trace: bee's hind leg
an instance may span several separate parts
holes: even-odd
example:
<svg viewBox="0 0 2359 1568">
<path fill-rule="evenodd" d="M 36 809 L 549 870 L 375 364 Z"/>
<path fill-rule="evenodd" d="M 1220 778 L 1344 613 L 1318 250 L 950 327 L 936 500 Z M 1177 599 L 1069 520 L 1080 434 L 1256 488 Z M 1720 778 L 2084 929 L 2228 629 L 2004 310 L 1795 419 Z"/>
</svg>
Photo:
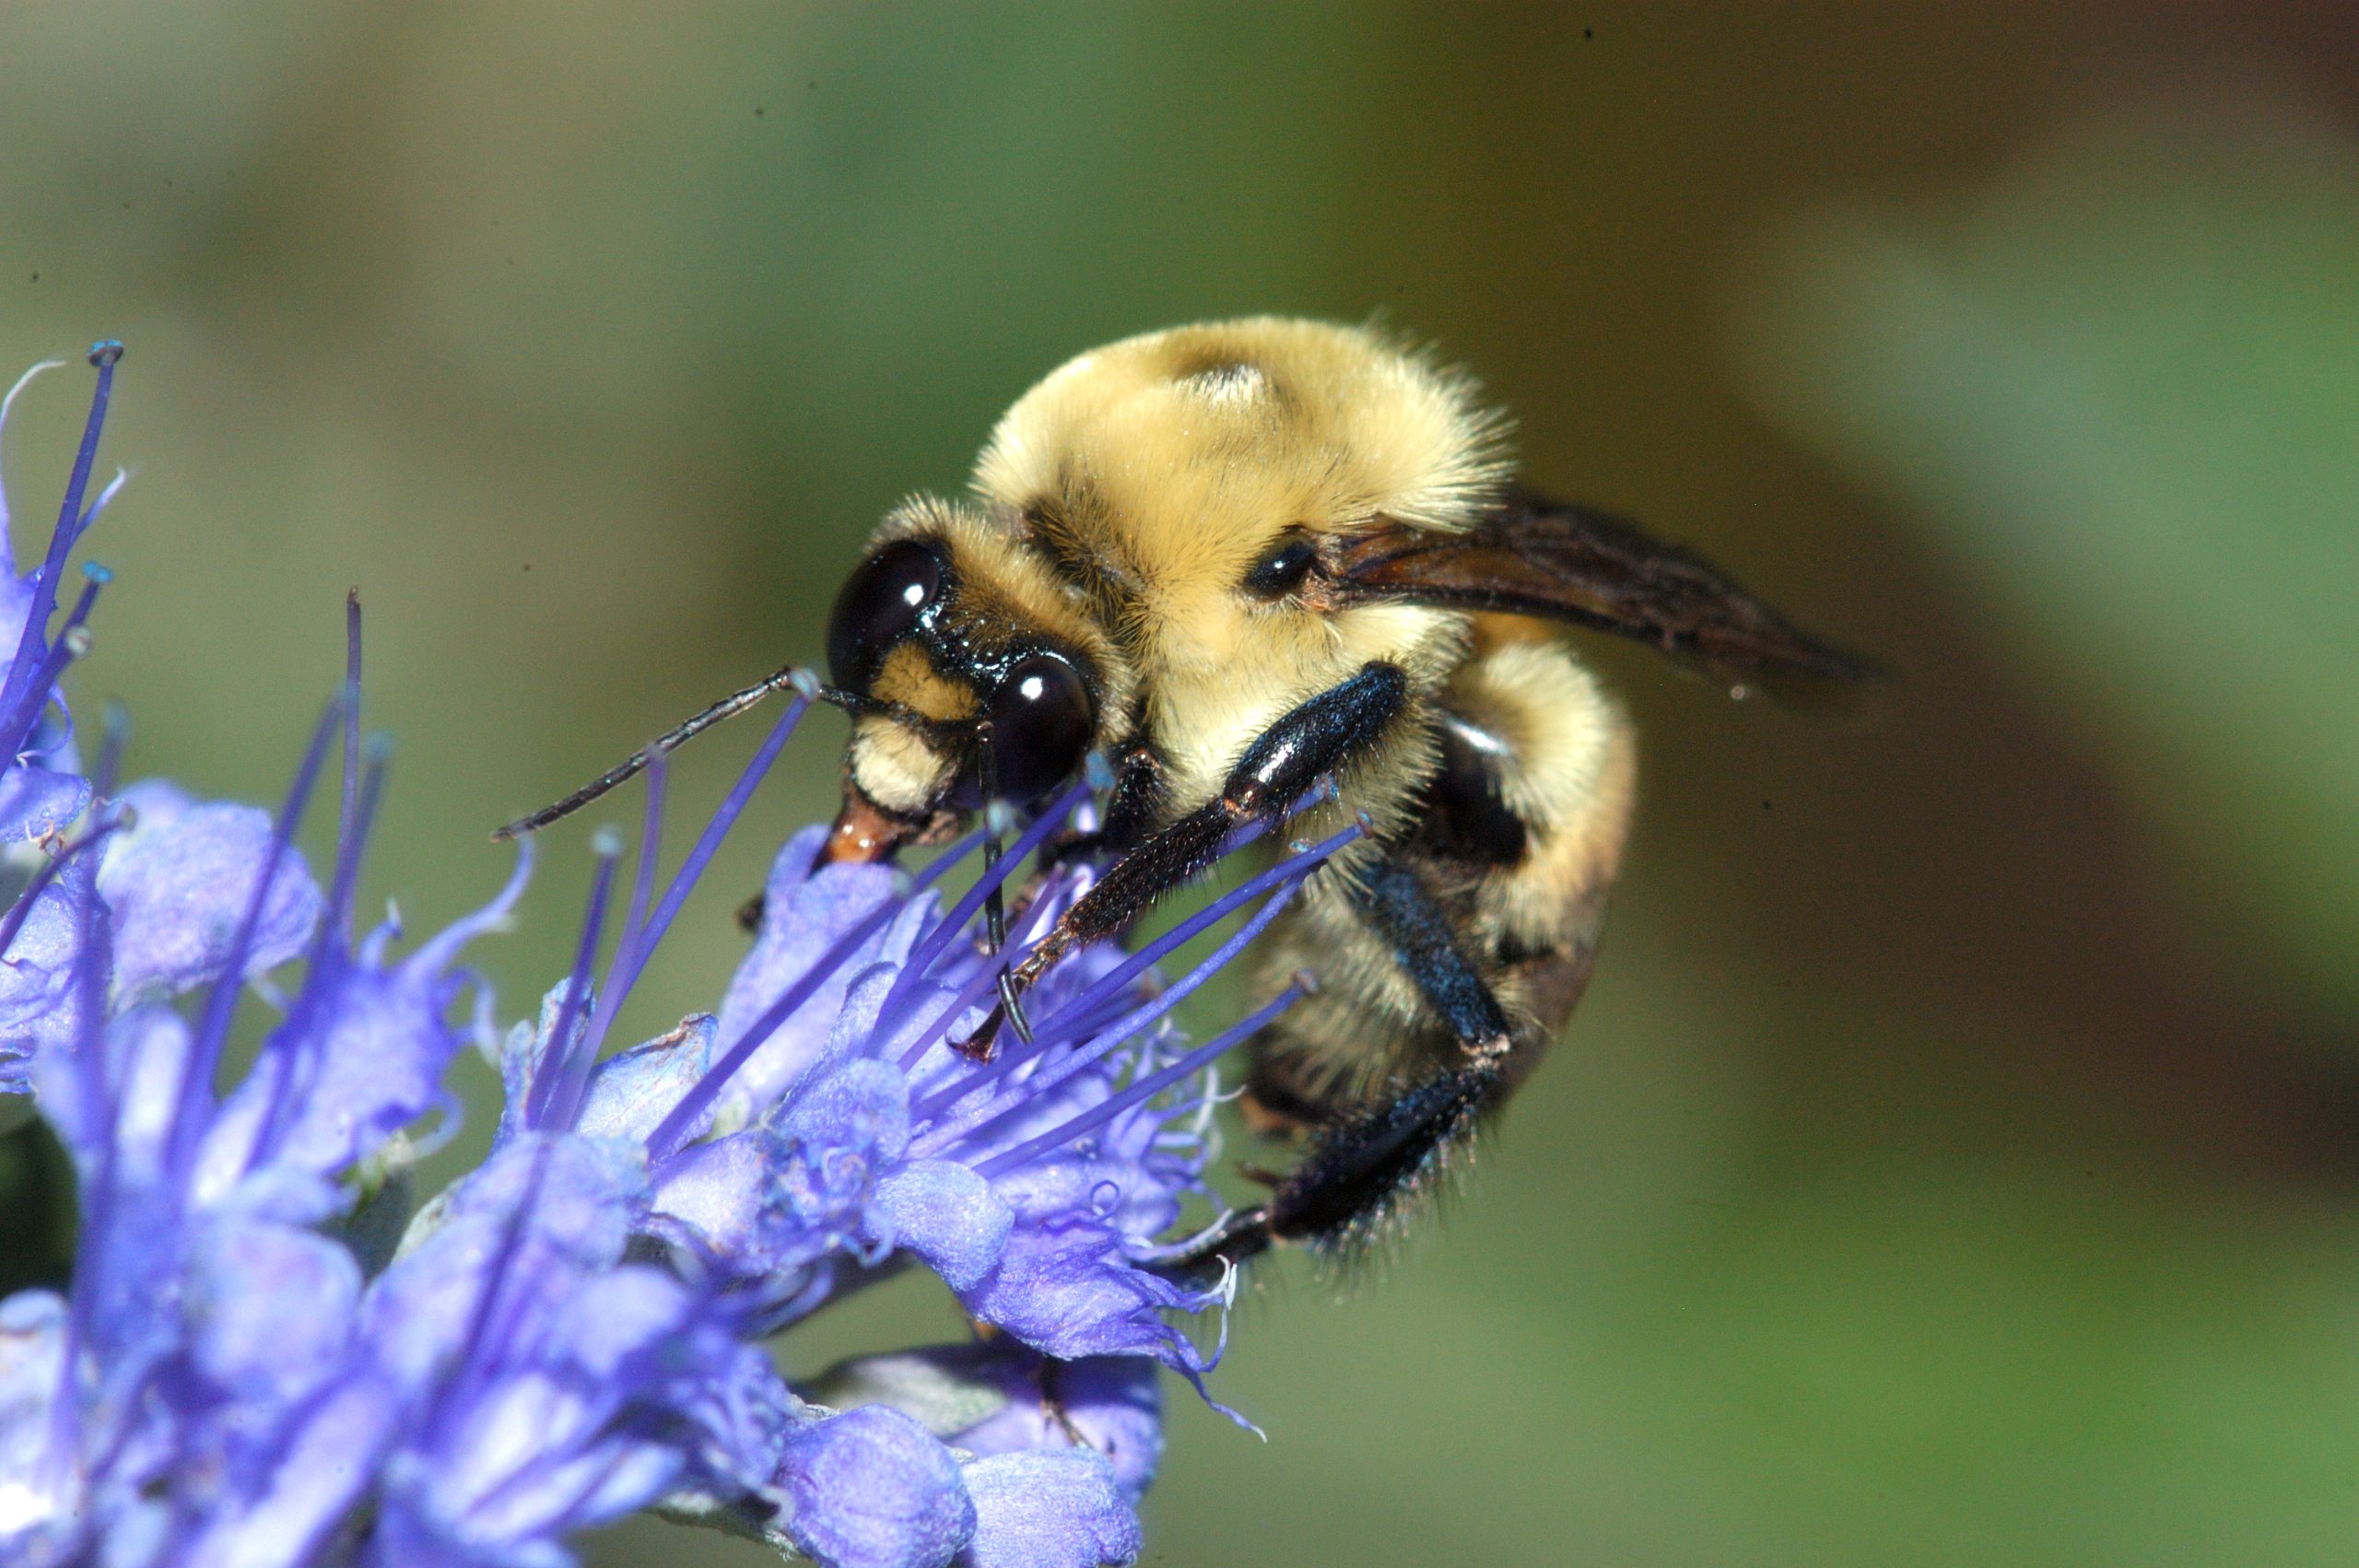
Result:
<svg viewBox="0 0 2359 1568">
<path fill-rule="evenodd" d="M 1389 859 L 1368 872 L 1361 896 L 1361 913 L 1458 1044 L 1456 1065 L 1426 1078 L 1397 1082 L 1391 1095 L 1374 1104 L 1333 1109 L 1313 1125 L 1309 1150 L 1263 1204 L 1234 1214 L 1171 1269 L 1194 1275 L 1216 1262 L 1239 1262 L 1278 1243 L 1298 1243 L 1321 1251 L 1346 1250 L 1374 1235 L 1402 1198 L 1414 1194 L 1510 1090 L 1547 1039 L 1543 1031 L 1513 1025 L 1489 985 L 1462 950 L 1445 916 L 1412 866 Z"/>
<path fill-rule="evenodd" d="M 1321 1127 L 1303 1161 L 1283 1179 L 1267 1203 L 1234 1214 L 1173 1267 L 1191 1274 L 1216 1260 L 1241 1262 L 1278 1243 L 1304 1244 L 1315 1251 L 1342 1252 L 1372 1236 L 1402 1198 L 1415 1191 L 1448 1151 L 1467 1136 L 1504 1094 L 1508 1046 L 1464 1067 L 1411 1085 L 1393 1099 Z"/>
</svg>

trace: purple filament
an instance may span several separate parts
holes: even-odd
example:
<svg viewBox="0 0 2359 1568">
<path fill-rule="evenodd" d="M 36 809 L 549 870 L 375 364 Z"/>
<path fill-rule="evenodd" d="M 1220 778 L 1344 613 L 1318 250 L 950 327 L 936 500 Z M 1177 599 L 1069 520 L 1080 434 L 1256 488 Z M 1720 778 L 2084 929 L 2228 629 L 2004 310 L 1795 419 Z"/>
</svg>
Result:
<svg viewBox="0 0 2359 1568">
<path fill-rule="evenodd" d="M 655 868 L 659 862 L 664 806 L 668 785 L 668 755 L 658 747 L 648 754 L 646 800 L 632 894 L 617 950 L 618 954 L 633 948 L 645 924 L 652 894 Z"/>
<path fill-rule="evenodd" d="M 950 845 L 911 880 L 898 899 L 905 907 L 944 877 L 954 867 L 973 852 L 987 837 L 986 830 L 977 829 Z M 902 986 L 898 973 L 879 1007 L 872 1033 L 876 1038 L 888 1039 L 897 1032 L 918 1000 L 913 988 Z"/>
<path fill-rule="evenodd" d="M 12 759 L 18 757 L 64 669 L 85 650 L 84 638 L 76 635 L 83 626 L 100 591 L 111 579 L 104 568 L 86 568 L 89 578 L 57 640 L 46 651 L 32 675 L 0 718 L 0 758 Z"/>
<path fill-rule="evenodd" d="M 716 1065 L 710 1069 L 650 1135 L 647 1143 L 651 1163 L 668 1158 L 687 1138 L 688 1131 L 714 1101 L 728 1080 L 840 965 L 898 911 L 973 849 L 980 835 L 970 835 L 950 847 L 913 880 L 909 894 L 900 898 L 890 898 L 832 945 L 802 977 L 764 1012 Z"/>
<path fill-rule="evenodd" d="M 939 1115 L 992 1077 L 999 1076 L 1062 1040 L 1085 1036 L 1093 1027 L 1122 1017 L 1122 1010 L 1107 1004 L 1119 1001 L 1124 987 L 1159 958 L 1270 888 L 1290 889 L 1362 831 L 1356 825 L 1268 870 L 1220 898 L 1111 971 L 1086 992 L 1036 1028 L 1034 1047 L 1007 1060 L 982 1069 L 927 1096 L 912 1107 L 912 1117 L 921 1122 Z M 1200 981 L 1193 971 L 1181 983 L 1188 990 Z M 1264 914 L 1253 930 L 1263 929 L 1272 916 Z M 1215 967 L 1226 959 L 1215 957 Z"/>
<path fill-rule="evenodd" d="M 195 1148 L 199 1104 L 209 1092 L 243 981 L 243 972 L 273 885 L 323 766 L 341 704 L 331 703 L 317 725 L 275 825 L 263 866 L 232 942 L 223 972 L 212 987 L 182 1075 L 171 1127 L 172 1168 L 184 1169 Z"/>
<path fill-rule="evenodd" d="M 347 837 L 340 843 L 327 919 L 323 922 L 313 946 L 304 987 L 289 1022 L 328 992 L 327 977 L 342 960 L 348 932 L 361 853 L 381 796 L 388 764 L 381 756 L 372 761 L 358 790 Z M 245 1168 L 250 1171 L 269 1153 L 288 1108 L 295 1099 L 297 1077 L 303 1065 L 295 1059 L 293 1045 L 281 1047 L 274 1044 L 269 1048 L 286 1052 L 272 1087 L 271 1098 L 250 1146 Z M 289 1027 L 282 1035 L 290 1041 L 302 1039 L 304 1031 Z"/>
<path fill-rule="evenodd" d="M 1287 1010 L 1304 994 L 1299 984 L 1289 985 L 1275 999 L 1204 1046 L 1193 1049 L 1163 1070 L 1133 1082 L 1119 1093 L 1058 1128 L 975 1165 L 976 1174 L 988 1180 L 1009 1173 L 1050 1152 L 1085 1136 L 1200 1071 Z"/>
<path fill-rule="evenodd" d="M 381 799 L 388 764 L 381 755 L 372 760 L 347 805 L 340 825 L 337 859 L 329 901 L 330 919 L 323 927 L 318 948 L 323 952 L 332 939 L 340 943 L 348 936 L 357 894 L 357 883 L 363 852 Z M 347 762 L 354 755 L 347 752 Z"/>
<path fill-rule="evenodd" d="M 0 708 L 11 710 L 22 697 L 27 663 L 34 649 L 41 646 L 55 603 L 56 588 L 66 557 L 79 532 L 82 498 L 86 492 L 109 404 L 115 365 L 123 352 L 121 344 L 106 341 L 94 345 L 88 357 L 99 372 L 85 431 L 43 563 L 36 575 L 33 595 L 6 682 L 0 684 Z"/>
<path fill-rule="evenodd" d="M 905 1073 L 992 988 L 1013 956 L 1028 948 L 1037 941 L 1037 929 L 1053 903 L 1045 894 L 1025 912 L 1023 927 L 1011 932 L 1007 953 L 984 965 L 952 1000 L 905 1050 L 897 1064 Z M 889 1034 L 880 1028 L 879 1034 L 889 1037 Z"/>
<path fill-rule="evenodd" d="M 1036 1036 L 1048 1038 L 1080 1033 L 1089 1021 L 1088 1014 L 1147 968 L 1262 893 L 1313 869 L 1360 834 L 1356 824 L 1319 845 L 1286 859 L 1245 882 L 1124 960 L 1087 993 L 1036 1025 Z"/>
<path fill-rule="evenodd" d="M 744 810 L 811 703 L 799 693 L 780 716 L 673 879 L 648 924 L 627 950 L 618 951 L 609 971 L 607 989 L 615 1008 L 619 1008 L 683 904 Z M 612 1010 L 602 1007 L 601 1012 L 610 1022 Z M 593 1054 L 600 1042 L 594 1037 L 590 1044 Z"/>
<path fill-rule="evenodd" d="M 1336 796 L 1337 791 L 1331 775 L 1321 775 L 1305 793 L 1295 798 L 1281 815 L 1287 822 Z M 1233 831 L 1221 844 L 1217 858 L 1223 859 L 1260 838 L 1269 830 L 1271 825 L 1268 819 L 1257 816 Z"/>
<path fill-rule="evenodd" d="M 595 1062 L 602 1044 L 622 1002 L 627 986 L 614 983 L 626 963 L 636 953 L 645 923 L 660 852 L 662 818 L 668 790 L 668 763 L 665 749 L 654 746 L 646 753 L 647 796 L 633 887 L 624 926 L 608 969 L 608 983 L 598 997 L 589 1023 L 581 1053 L 584 1072 Z"/>
<path fill-rule="evenodd" d="M 344 691 L 344 741 L 338 838 L 340 861 L 346 845 L 354 839 L 360 766 L 360 690 L 362 661 L 361 611 L 358 587 L 348 589 L 346 602 L 346 661 Z"/>
<path fill-rule="evenodd" d="M 603 933 L 617 855 L 600 850 L 583 928 L 568 987 L 526 1098 L 524 1126 L 534 1129 L 569 1126 L 575 1105 L 569 1088 L 576 1076 L 576 1059 L 581 1059 L 580 1076 L 586 1078 L 588 1059 L 593 1054 L 586 1040 L 578 1047 L 572 1038 L 575 1024 L 580 1022 L 592 987 L 592 973 Z"/>
<path fill-rule="evenodd" d="M 1020 1110 L 1026 1102 L 1052 1090 L 1111 1053 L 1124 1042 L 1164 1015 L 1237 955 L 1276 918 L 1302 884 L 1300 876 L 1277 887 L 1258 911 L 1211 954 L 1166 991 L 1129 1013 L 1109 1031 L 1072 1052 L 1054 1066 L 1006 1085 L 988 1101 L 961 1117 L 929 1131 L 912 1144 L 917 1153 L 930 1156 Z"/>
<path fill-rule="evenodd" d="M 95 896 L 82 901 L 77 982 L 79 1038 L 74 1059 L 83 1101 L 100 1126 L 119 1130 L 120 1115 L 105 1064 L 105 977 L 111 973 L 111 931 Z M 89 1316 L 102 1290 L 100 1278 L 113 1259 L 104 1253 L 77 1261 L 60 1346 L 58 1394 L 53 1404 L 50 1439 L 52 1462 L 65 1466 L 78 1459 L 80 1407 L 77 1363 L 80 1347 L 89 1336 Z M 116 1182 L 120 1138 L 111 1134 L 102 1140 L 97 1169 L 83 1194 L 81 1229 L 85 1236 L 107 1236 L 117 1198 Z"/>
<path fill-rule="evenodd" d="M 904 907 L 899 900 L 888 898 L 849 930 L 753 1023 L 743 1036 L 697 1082 L 650 1135 L 646 1145 L 651 1164 L 667 1158 L 687 1140 L 687 1134 L 735 1072 L 822 984 Z"/>
<path fill-rule="evenodd" d="M 457 1355 L 450 1378 L 436 1388 L 426 1413 L 424 1425 L 429 1435 L 441 1433 L 459 1379 L 458 1373 L 477 1356 L 521 1245 L 526 1218 L 536 1202 L 543 1183 L 551 1146 L 545 1142 L 534 1150 L 532 1165 L 513 1210 L 506 1218 L 479 1296 L 471 1306 L 468 1324 L 457 1342 Z"/>
<path fill-rule="evenodd" d="M 1086 778 L 1071 788 L 1045 809 L 996 862 L 981 875 L 950 912 L 922 937 L 886 996 L 883 1011 L 890 1014 L 908 990 L 931 966 L 954 936 L 971 920 L 992 892 L 1002 885 L 1015 867 L 1050 835 L 1091 792 Z"/>
</svg>

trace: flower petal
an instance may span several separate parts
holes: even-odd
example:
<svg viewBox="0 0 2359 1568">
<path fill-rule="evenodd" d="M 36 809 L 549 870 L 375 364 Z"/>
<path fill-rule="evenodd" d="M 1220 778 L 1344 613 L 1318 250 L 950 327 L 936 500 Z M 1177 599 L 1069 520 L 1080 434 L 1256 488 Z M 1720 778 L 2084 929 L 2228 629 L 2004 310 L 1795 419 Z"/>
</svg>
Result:
<svg viewBox="0 0 2359 1568">
<path fill-rule="evenodd" d="M 91 786 L 79 776 L 32 766 L 17 766 L 0 775 L 0 843 L 31 842 L 62 831 L 86 810 L 91 799 Z"/>
<path fill-rule="evenodd" d="M 874 1207 L 883 1223 L 876 1236 L 880 1246 L 904 1247 L 918 1256 L 955 1290 L 971 1289 L 1001 1260 L 1015 1223 L 1014 1211 L 985 1179 L 965 1165 L 940 1160 L 918 1160 L 892 1171 L 878 1183 Z"/>
<path fill-rule="evenodd" d="M 829 1405 L 883 1404 L 908 1413 L 953 1447 L 980 1456 L 1083 1445 L 1109 1460 L 1117 1487 L 1135 1504 L 1152 1482 L 1163 1451 L 1159 1365 L 1144 1357 L 1102 1357 L 1067 1363 L 1050 1360 L 1003 1336 L 986 1341 L 932 1347 L 853 1359 L 829 1368 L 810 1383 L 810 1396 Z"/>
<path fill-rule="evenodd" d="M 621 1145 L 571 1137 L 530 1137 L 510 1144 L 419 1213 L 400 1254 L 370 1288 L 363 1306 L 364 1333 L 379 1360 L 399 1377 L 417 1386 L 428 1386 L 453 1352 L 470 1351 L 483 1293 L 505 1278 L 512 1294 L 548 1303 L 574 1290 L 580 1271 L 603 1272 L 621 1260 L 631 1214 L 642 1199 L 644 1176 Z"/>
<path fill-rule="evenodd" d="M 643 1170 L 635 1146 L 574 1135 L 523 1135 L 502 1148 L 440 1210 L 435 1228 L 393 1263 L 370 1292 L 365 1311 L 371 1352 L 431 1419 L 410 1423 L 383 1469 L 375 1549 L 379 1561 L 525 1564 L 570 1562 L 561 1539 L 646 1505 L 682 1481 L 734 1494 L 767 1481 L 778 1445 L 769 1437 L 786 1414 L 756 1386 L 767 1362 L 735 1340 L 709 1298 L 677 1277 L 623 1258 L 628 1222 L 644 1199 Z M 763 1467 L 757 1476 L 741 1468 L 749 1457 Z"/>
<path fill-rule="evenodd" d="M 1156 1473 L 1164 1447 L 1159 1363 L 1144 1356 L 1095 1357 L 1071 1362 L 1050 1361 L 1006 1343 L 979 1348 L 995 1353 L 977 1369 L 1010 1390 L 1009 1400 L 986 1419 L 945 1438 L 958 1447 L 980 1455 L 1073 1447 L 1076 1439 L 1109 1462 L 1116 1487 L 1134 1504 L 1145 1494 Z"/>
<path fill-rule="evenodd" d="M 642 1142 L 707 1070 L 717 1024 L 710 1014 L 694 1014 L 663 1036 L 621 1052 L 601 1063 L 593 1074 L 575 1128 L 581 1134 Z"/>
<path fill-rule="evenodd" d="M 194 1239 L 184 1290 L 191 1361 L 198 1372 L 229 1396 L 290 1403 L 334 1374 L 346 1359 L 362 1284 L 358 1265 L 346 1247 L 312 1232 L 280 1224 L 231 1219 L 203 1227 Z"/>
<path fill-rule="evenodd" d="M 973 1539 L 958 1560 L 963 1568 L 1097 1568 L 1102 1564 L 1128 1564 L 1135 1561 L 1143 1545 L 1137 1514 L 1114 1483 L 1112 1471 L 1104 1457 L 1086 1450 L 1012 1452 L 979 1459 L 966 1467 L 965 1477 L 977 1515 Z"/>
<path fill-rule="evenodd" d="M 136 811 L 136 822 L 107 843 L 99 873 L 99 890 L 114 916 L 116 994 L 130 1000 L 173 995 L 220 977 L 272 843 L 273 826 L 269 813 L 247 805 L 195 802 L 174 785 L 151 779 L 124 790 L 122 800 Z M 244 967 L 244 978 L 260 974 L 301 954 L 319 920 L 324 901 L 299 850 L 287 847 L 270 885 Z"/>
<path fill-rule="evenodd" d="M 780 1136 L 790 1142 L 815 1147 L 856 1150 L 887 1162 L 900 1159 L 910 1141 L 909 1095 L 907 1082 L 889 1063 L 870 1059 L 857 1059 L 797 1091 L 781 1106 L 775 1119 Z"/>
<path fill-rule="evenodd" d="M 665 1162 L 656 1174 L 647 1215 L 640 1222 L 670 1242 L 692 1246 L 706 1263 L 731 1276 L 755 1275 L 784 1265 L 779 1236 L 770 1229 L 773 1180 L 771 1146 L 762 1129 L 751 1129 L 689 1146 Z"/>
<path fill-rule="evenodd" d="M 447 1099 L 441 1082 L 448 1065 L 464 1043 L 444 1017 L 457 982 L 412 960 L 387 970 L 332 950 L 317 956 L 287 1018 L 269 1036 L 252 1071 L 225 1101 L 203 1143 L 194 1188 L 202 1200 L 216 1198 L 255 1171 L 274 1169 L 338 1177 Z"/>
<path fill-rule="evenodd" d="M 81 1031 L 81 1008 L 73 969 L 82 946 L 87 909 L 94 897 L 93 856 L 85 852 L 67 861 L 38 894 L 0 963 L 0 1091 L 20 1090 L 27 1085 L 39 1059 L 69 1052 Z"/>
<path fill-rule="evenodd" d="M 1128 1250 L 1141 1239 L 1113 1183 L 1091 1162 L 1074 1160 L 1029 1169 L 994 1184 L 1015 1211 L 1015 1224 L 998 1265 L 979 1284 L 955 1293 L 967 1310 L 1043 1353 L 1069 1362 L 1103 1355 L 1146 1355 L 1192 1378 L 1210 1369 L 1210 1361 L 1162 1317 L 1166 1311 L 1201 1312 L 1226 1299 L 1219 1287 L 1193 1292 L 1136 1264 Z"/>
<path fill-rule="evenodd" d="M 907 1415 L 871 1405 L 804 1427 L 787 1441 L 778 1484 L 789 1506 L 782 1527 L 800 1549 L 828 1568 L 940 1568 L 968 1543 L 975 1529 L 976 1512 L 950 1451 Z"/>
<path fill-rule="evenodd" d="M 827 830 L 815 826 L 794 835 L 776 856 L 765 890 L 763 920 L 754 947 L 734 976 L 718 1014 L 717 1055 L 726 1053 L 769 1006 L 817 965 L 838 942 L 896 896 L 899 873 L 883 865 L 831 865 L 812 871 Z M 768 1106 L 820 1056 L 844 1011 L 851 979 L 879 962 L 899 963 L 931 912 L 930 900 L 914 899 L 876 933 L 857 946 L 756 1051 L 731 1082 L 728 1094 L 757 1114 Z"/>
</svg>

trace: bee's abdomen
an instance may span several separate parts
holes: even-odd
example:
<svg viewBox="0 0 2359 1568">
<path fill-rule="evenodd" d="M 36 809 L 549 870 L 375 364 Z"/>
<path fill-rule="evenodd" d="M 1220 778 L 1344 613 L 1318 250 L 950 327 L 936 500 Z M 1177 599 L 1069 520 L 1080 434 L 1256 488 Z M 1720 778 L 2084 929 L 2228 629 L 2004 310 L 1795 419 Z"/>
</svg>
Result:
<svg viewBox="0 0 2359 1568">
<path fill-rule="evenodd" d="M 1434 719 L 1438 746 L 1405 837 L 1370 850 L 1414 872 L 1449 929 L 1456 947 L 1504 1010 L 1513 1034 L 1538 1047 L 1565 1023 L 1585 988 L 1628 821 L 1634 774 L 1630 736 L 1619 710 L 1560 643 L 1511 641 L 1471 659 L 1442 691 Z M 1408 978 L 1394 936 L 1369 916 L 1370 872 L 1347 862 L 1321 875 L 1268 941 L 1266 978 L 1308 967 L 1320 977 L 1321 992 L 1297 1006 L 1255 1043 L 1253 1098 L 1276 1123 L 1302 1123 L 1306 1112 L 1368 1105 L 1459 1059 L 1461 1029 Z M 1541 1054 L 1536 1047 L 1517 1053 L 1509 1075 L 1519 1080 Z"/>
</svg>

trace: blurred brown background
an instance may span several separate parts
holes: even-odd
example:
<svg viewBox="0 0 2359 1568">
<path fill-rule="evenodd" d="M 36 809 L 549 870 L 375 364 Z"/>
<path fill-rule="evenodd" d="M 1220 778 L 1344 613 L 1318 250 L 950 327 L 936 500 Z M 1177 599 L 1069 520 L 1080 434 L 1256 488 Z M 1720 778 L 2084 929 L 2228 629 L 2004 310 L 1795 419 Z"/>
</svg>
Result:
<svg viewBox="0 0 2359 1568">
<path fill-rule="evenodd" d="M 1289 1268 L 1241 1308 L 1217 1391 L 1268 1429 L 1266 1447 L 1178 1394 L 1146 1560 L 1180 1563 L 2342 1563 L 2359 1557 L 2359 14 L 2331 6 L 1015 7 L 0 5 L 0 369 L 117 335 L 129 344 L 108 451 L 135 476 L 92 549 L 119 572 L 79 693 L 129 703 L 135 766 L 216 794 L 275 797 L 338 665 L 344 587 L 367 598 L 370 717 L 402 746 L 370 884 L 423 930 L 484 897 L 507 867 L 482 830 L 594 773 L 711 696 L 817 645 L 827 599 L 873 519 L 909 489 L 955 487 L 994 414 L 1052 363 L 1099 340 L 1204 315 L 1270 310 L 1386 321 L 1440 345 L 1518 414 L 1529 474 L 1691 540 L 1802 619 L 1892 663 L 1901 679 L 1872 723 L 1841 725 L 1740 705 L 1625 648 L 1594 649 L 1640 717 L 1647 787 L 1637 841 L 1590 1000 L 1451 1214 L 1377 1281 L 1337 1294 Z M 787 766 L 641 990 L 649 1029 L 713 1000 L 741 945 L 727 915 L 782 833 L 828 807 L 837 733 L 821 723 Z M 556 834 L 523 929 L 484 951 L 511 1015 L 562 970 L 588 861 L 580 828 Z M 6 459 L 19 514 L 46 526 L 82 396 L 63 372 L 23 403 Z M 804 1368 L 853 1346 L 957 1335 L 947 1300 L 910 1281 L 784 1348 Z M 751 1556 L 651 1525 L 597 1544 L 601 1563 Z M 678 800 L 712 800 L 752 733 L 683 756 Z"/>
</svg>

